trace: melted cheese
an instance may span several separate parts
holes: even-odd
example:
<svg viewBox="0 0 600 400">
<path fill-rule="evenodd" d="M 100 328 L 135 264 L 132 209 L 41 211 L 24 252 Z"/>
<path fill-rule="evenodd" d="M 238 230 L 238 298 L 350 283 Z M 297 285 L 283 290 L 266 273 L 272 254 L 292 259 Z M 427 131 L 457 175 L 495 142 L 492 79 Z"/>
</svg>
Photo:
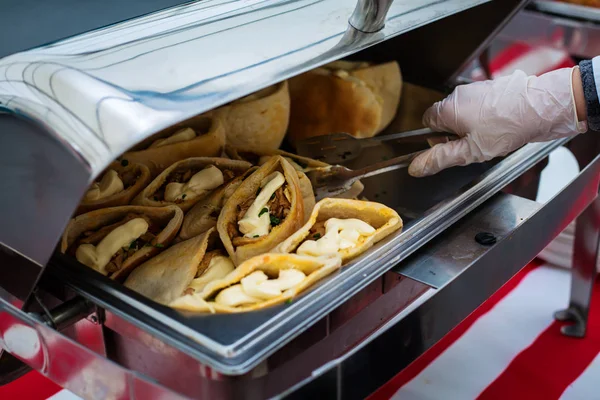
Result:
<svg viewBox="0 0 600 400">
<path fill-rule="evenodd" d="M 116 171 L 111 169 L 103 176 L 99 183 L 94 183 L 86 193 L 84 199 L 84 200 L 89 201 L 99 200 L 120 192 L 124 190 L 124 186 L 123 182 Z"/>
<path fill-rule="evenodd" d="M 116 228 L 112 231 L 96 246 L 89 244 L 83 244 L 78 247 L 76 251 L 76 259 L 83 264 L 100 272 L 106 275 L 107 271 L 105 269 L 106 265 L 110 262 L 111 258 L 122 248 L 126 248 L 135 240 L 147 232 L 149 227 L 147 222 L 142 218 L 135 218 Z"/>
<path fill-rule="evenodd" d="M 201 292 L 207 284 L 213 281 L 224 278 L 226 276 L 235 269 L 233 262 L 228 257 L 220 256 L 216 256 L 211 259 L 205 272 L 200 277 L 193 279 L 189 286 L 191 288 L 196 292 Z"/>
<path fill-rule="evenodd" d="M 268 234 L 271 226 L 269 212 L 267 205 L 272 195 L 285 183 L 285 179 L 282 173 L 277 171 L 266 177 L 260 184 L 262 189 L 252 204 L 248 209 L 243 218 L 238 221 L 239 229 L 242 234 L 249 239 L 257 236 L 263 236 Z M 262 210 L 266 208 L 266 213 Z"/>
<path fill-rule="evenodd" d="M 357 247 L 362 237 L 371 235 L 375 232 L 374 228 L 365 222 L 358 219 L 344 219 L 330 218 L 325 223 L 325 229 L 326 233 L 321 238 L 316 241 L 312 240 L 308 240 L 301 244 L 296 251 L 296 254 L 314 256 L 323 256 L 336 254 L 341 250 Z"/>
<path fill-rule="evenodd" d="M 160 147 L 168 145 L 182 142 L 191 140 L 195 138 L 196 134 L 194 130 L 190 128 L 185 128 L 178 131 L 174 134 L 167 138 L 163 139 L 159 139 L 153 142 L 149 147 L 150 148 Z"/>
<path fill-rule="evenodd" d="M 223 290 L 216 296 L 215 301 L 218 304 L 231 307 L 234 307 L 242 305 L 254 304 L 260 302 L 262 299 L 255 298 L 250 296 L 245 293 L 240 283 L 229 287 Z"/>
<path fill-rule="evenodd" d="M 224 177 L 222 171 L 215 166 L 211 165 L 195 174 L 191 178 L 187 183 L 180 183 L 172 182 L 166 185 L 164 197 L 166 201 L 173 202 L 180 200 L 189 200 L 202 195 L 220 186 L 224 183 Z"/>
<path fill-rule="evenodd" d="M 307 277 L 304 273 L 295 269 L 280 270 L 278 279 L 268 279 L 268 277 L 263 271 L 256 271 L 241 280 L 241 284 L 244 291 L 249 296 L 262 299 L 267 300 L 280 296 L 282 292 L 296 286 L 302 282 Z"/>
<path fill-rule="evenodd" d="M 277 279 L 269 279 L 267 275 L 262 271 L 256 271 L 243 278 L 240 283 L 227 288 L 221 291 L 215 298 L 215 302 L 222 305 L 233 307 L 242 305 L 253 304 L 281 296 L 283 292 L 296 286 L 306 279 L 306 275 L 301 271 L 294 269 L 285 269 L 280 271 Z"/>
</svg>

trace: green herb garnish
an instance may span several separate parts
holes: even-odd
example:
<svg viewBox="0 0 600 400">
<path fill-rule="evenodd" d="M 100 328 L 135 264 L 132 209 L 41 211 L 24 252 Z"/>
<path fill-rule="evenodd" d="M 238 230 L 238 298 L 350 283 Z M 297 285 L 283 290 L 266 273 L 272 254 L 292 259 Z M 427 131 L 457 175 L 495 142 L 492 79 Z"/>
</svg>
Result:
<svg viewBox="0 0 600 400">
<path fill-rule="evenodd" d="M 292 299 L 288 299 L 284 302 L 287 304 L 291 304 L 293 300 Z"/>
<path fill-rule="evenodd" d="M 136 248 L 136 242 L 135 240 L 131 242 L 129 246 L 129 248 L 130 250 Z"/>
<path fill-rule="evenodd" d="M 275 193 L 273 193 L 270 198 L 270 200 L 273 200 L 275 197 Z"/>
<path fill-rule="evenodd" d="M 259 238 L 259 235 L 254 235 L 253 238 Z"/>
<path fill-rule="evenodd" d="M 259 212 L 258 217 L 261 217 L 263 214 L 268 212 L 269 211 L 268 208 L 264 207 L 265 208 L 261 208 L 263 209 Z"/>
<path fill-rule="evenodd" d="M 154 247 L 159 248 L 163 248 L 164 246 L 164 244 L 160 243 L 156 243 L 154 246 Z"/>
<path fill-rule="evenodd" d="M 128 160 L 124 159 L 121 160 L 121 165 L 124 167 L 128 166 L 129 162 Z"/>
<path fill-rule="evenodd" d="M 182 194 L 182 200 L 183 200 L 188 196 L 186 194 Z"/>
<path fill-rule="evenodd" d="M 321 238 L 321 234 L 319 233 L 315 233 L 313 236 L 314 239 L 317 240 Z"/>
<path fill-rule="evenodd" d="M 271 214 L 269 214 L 270 220 L 271 225 L 275 226 L 280 224 L 281 222 L 280 218 L 277 217 Z"/>
</svg>

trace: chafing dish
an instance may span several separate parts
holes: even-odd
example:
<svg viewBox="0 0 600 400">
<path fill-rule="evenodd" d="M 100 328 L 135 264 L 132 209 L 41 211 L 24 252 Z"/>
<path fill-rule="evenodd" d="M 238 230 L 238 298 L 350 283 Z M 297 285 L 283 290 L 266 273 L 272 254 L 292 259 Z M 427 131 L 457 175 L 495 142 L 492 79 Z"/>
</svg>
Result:
<svg viewBox="0 0 600 400">
<path fill-rule="evenodd" d="M 2 264 L 0 271 L 1 342 L 0 375 L 6 383 L 31 367 L 85 398 L 230 398 L 305 397 L 313 393 L 321 397 L 363 398 L 434 344 L 529 261 L 572 220 L 584 212 L 578 227 L 578 246 L 572 305 L 562 316 L 578 321 L 567 334 L 584 334 L 594 258 L 600 233 L 595 205 L 600 175 L 597 135 L 585 135 L 575 139 L 528 145 L 501 160 L 447 171 L 435 177 L 418 180 L 401 171 L 365 180 L 365 196 L 395 208 L 404 218 L 406 227 L 288 305 L 237 315 L 185 315 L 160 306 L 54 252 L 63 229 L 90 182 L 115 158 L 152 134 L 252 92 L 325 63 L 345 57 L 375 61 L 398 59 L 407 82 L 443 90 L 451 87 L 459 72 L 526 3 L 522 1 L 447 0 L 443 1 L 271 1 L 251 0 L 236 2 L 218 0 L 186 3 L 125 21 L 126 16 L 114 17 L 114 24 L 0 59 L 0 156 L 4 162 L 0 200 L 0 236 Z M 544 205 L 534 202 L 539 176 L 549 152 L 562 145 L 570 146 L 583 170 L 562 192 Z M 366 151 L 349 166 L 358 168 L 371 160 L 413 151 L 421 145 L 390 144 Z M 497 239 L 490 247 L 473 241 L 478 232 L 488 232 Z M 392 133 L 403 121 L 394 121 L 387 130 Z"/>
</svg>

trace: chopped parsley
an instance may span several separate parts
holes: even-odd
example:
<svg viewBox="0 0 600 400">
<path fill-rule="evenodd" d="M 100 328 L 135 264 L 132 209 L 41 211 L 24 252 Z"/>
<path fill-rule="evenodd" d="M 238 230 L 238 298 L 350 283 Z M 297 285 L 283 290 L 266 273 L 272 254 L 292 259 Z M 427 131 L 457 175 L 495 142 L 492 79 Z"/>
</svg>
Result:
<svg viewBox="0 0 600 400">
<path fill-rule="evenodd" d="M 265 208 L 262 208 L 258 215 L 258 217 L 261 217 L 263 214 L 268 212 L 269 211 L 268 208 L 264 207 Z"/>
<path fill-rule="evenodd" d="M 124 167 L 128 166 L 129 162 L 127 159 L 122 159 L 121 161 L 121 165 Z"/>
<path fill-rule="evenodd" d="M 151 247 L 152 245 L 148 242 L 147 241 L 144 245 L 144 247 Z"/>
<path fill-rule="evenodd" d="M 321 234 L 319 233 L 315 233 L 313 236 L 314 239 L 317 240 L 321 238 Z"/>
<path fill-rule="evenodd" d="M 270 198 L 270 200 L 273 200 L 275 197 L 275 193 L 273 193 Z"/>
<path fill-rule="evenodd" d="M 277 217 L 271 214 L 269 214 L 270 220 L 271 225 L 276 226 L 280 224 L 281 222 L 280 218 Z"/>
<path fill-rule="evenodd" d="M 293 300 L 292 299 L 288 299 L 284 302 L 287 304 L 291 304 Z"/>
<path fill-rule="evenodd" d="M 136 240 L 135 240 L 131 242 L 129 246 L 130 251 L 131 250 L 136 248 L 137 247 L 136 244 Z"/>
<path fill-rule="evenodd" d="M 183 200 L 188 196 L 185 194 L 186 193 L 182 194 L 182 200 Z"/>
<path fill-rule="evenodd" d="M 261 236 L 257 235 L 254 235 L 253 238 L 258 238 Z"/>
<path fill-rule="evenodd" d="M 164 246 L 164 244 L 160 243 L 156 243 L 154 246 L 154 247 L 159 248 L 163 248 Z"/>
</svg>

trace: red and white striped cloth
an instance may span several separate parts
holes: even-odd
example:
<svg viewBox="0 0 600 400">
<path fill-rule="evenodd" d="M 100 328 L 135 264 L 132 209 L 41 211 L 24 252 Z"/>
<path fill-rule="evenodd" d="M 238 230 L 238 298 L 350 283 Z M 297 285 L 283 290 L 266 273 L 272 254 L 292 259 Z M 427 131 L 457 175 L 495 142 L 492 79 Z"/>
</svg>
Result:
<svg viewBox="0 0 600 400">
<path fill-rule="evenodd" d="M 583 339 L 567 338 L 560 333 L 561 324 L 552 320 L 553 312 L 567 306 L 570 286 L 570 271 L 532 263 L 521 272 L 457 327 L 421 357 L 372 395 L 369 400 L 398 399 L 406 400 L 453 399 L 544 399 L 600 399 L 600 392 L 597 385 L 600 374 L 600 284 L 596 284 L 588 329 L 587 337 Z"/>
</svg>

